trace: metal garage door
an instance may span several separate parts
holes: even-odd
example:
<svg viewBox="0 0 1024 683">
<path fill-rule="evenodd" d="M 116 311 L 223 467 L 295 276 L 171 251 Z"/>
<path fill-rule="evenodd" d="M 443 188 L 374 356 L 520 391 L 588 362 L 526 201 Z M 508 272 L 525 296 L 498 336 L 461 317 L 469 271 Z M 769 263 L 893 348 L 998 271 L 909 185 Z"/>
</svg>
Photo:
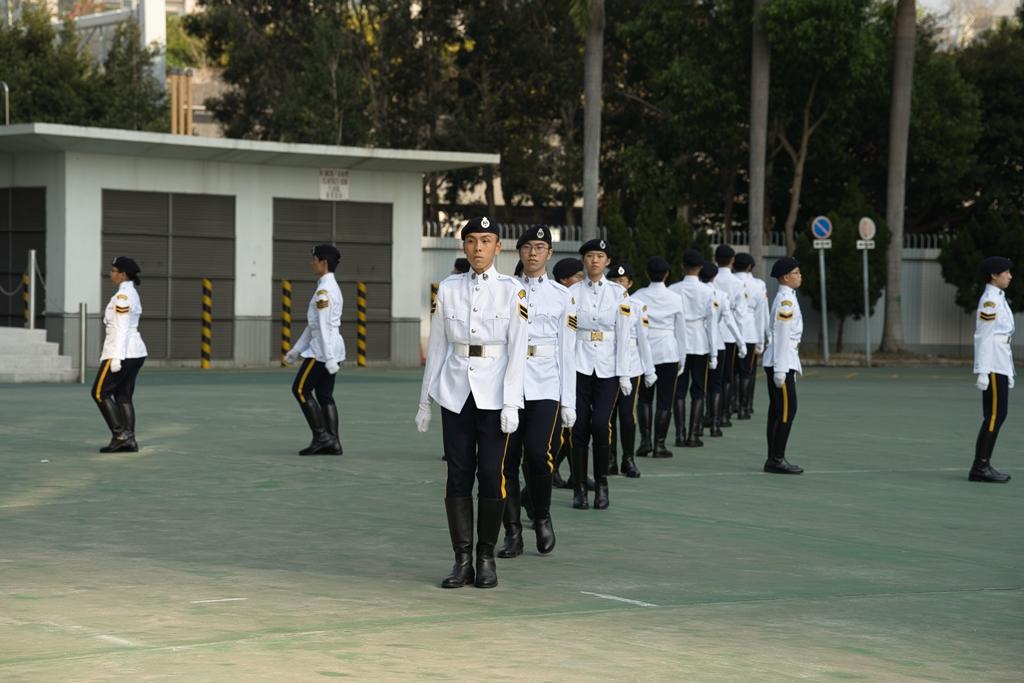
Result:
<svg viewBox="0 0 1024 683">
<path fill-rule="evenodd" d="M 0 287 L 9 294 L 19 287 L 27 268 L 28 251 L 35 248 L 39 267 L 45 278 L 45 243 L 46 233 L 45 188 L 1 188 L 0 193 Z M 25 326 L 25 302 L 22 291 L 18 291 L 14 296 L 6 296 L 0 293 L 0 326 Z M 44 328 L 45 293 L 42 282 L 37 279 L 36 302 L 36 329 Z"/>
<path fill-rule="evenodd" d="M 334 243 L 343 254 L 336 274 L 344 299 L 342 330 L 349 359 L 355 360 L 356 281 L 366 281 L 368 291 L 367 358 L 373 360 L 386 360 L 390 358 L 392 226 L 392 204 L 337 201 L 274 199 L 273 270 L 275 306 L 270 349 L 271 359 L 280 356 L 280 291 L 282 278 L 291 280 L 293 288 L 292 317 L 292 340 L 296 340 L 305 328 L 306 309 L 314 288 L 315 279 L 310 270 L 311 248 L 318 243 Z"/>
<path fill-rule="evenodd" d="M 103 271 L 115 257 L 122 254 L 135 258 L 142 270 L 140 293 L 145 311 L 139 328 L 153 359 L 200 359 L 202 278 L 210 278 L 213 283 L 213 359 L 233 357 L 235 197 L 228 196 L 103 190 Z M 112 295 L 113 286 L 105 276 L 103 282 L 103 304 Z"/>
</svg>

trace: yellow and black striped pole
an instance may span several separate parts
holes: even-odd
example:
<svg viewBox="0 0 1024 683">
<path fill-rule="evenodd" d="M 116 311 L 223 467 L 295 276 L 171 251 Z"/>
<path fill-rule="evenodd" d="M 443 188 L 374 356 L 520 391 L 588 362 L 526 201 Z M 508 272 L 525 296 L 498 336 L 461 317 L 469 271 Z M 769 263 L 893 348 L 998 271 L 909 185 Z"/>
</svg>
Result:
<svg viewBox="0 0 1024 683">
<path fill-rule="evenodd" d="M 291 305 L 292 285 L 289 279 L 282 280 L 281 291 L 281 340 L 280 344 L 281 352 L 281 357 L 280 362 L 282 367 L 288 366 L 285 360 L 286 355 L 291 348 L 291 328 L 292 322 Z"/>
<path fill-rule="evenodd" d="M 357 365 L 360 367 L 366 367 L 366 362 L 367 344 L 366 340 L 367 324 L 367 288 L 365 282 L 359 281 L 357 284 Z"/>
<path fill-rule="evenodd" d="M 211 365 L 212 333 L 212 281 L 205 278 L 202 281 L 202 330 L 201 353 L 201 369 L 209 369 Z"/>
<path fill-rule="evenodd" d="M 29 281 L 29 276 L 26 272 L 22 278 L 22 295 L 24 307 L 23 314 L 24 321 L 27 327 L 29 322 L 30 310 L 30 294 L 29 290 L 30 286 Z"/>
</svg>

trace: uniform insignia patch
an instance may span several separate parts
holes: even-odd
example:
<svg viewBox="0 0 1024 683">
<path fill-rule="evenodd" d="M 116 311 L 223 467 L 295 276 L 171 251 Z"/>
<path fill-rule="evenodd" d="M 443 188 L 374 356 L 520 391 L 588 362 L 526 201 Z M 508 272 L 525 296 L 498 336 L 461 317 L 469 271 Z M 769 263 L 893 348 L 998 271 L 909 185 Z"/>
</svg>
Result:
<svg viewBox="0 0 1024 683">
<path fill-rule="evenodd" d="M 623 315 L 628 316 L 631 314 L 631 309 L 629 305 L 627 304 L 621 304 L 620 307 L 620 311 Z"/>
<path fill-rule="evenodd" d="M 484 216 L 481 220 L 480 224 L 482 228 L 487 229 L 490 227 L 490 222 L 488 218 Z"/>
<path fill-rule="evenodd" d="M 792 306 L 794 305 L 792 301 L 788 300 L 784 300 L 781 302 L 781 306 Z"/>
<path fill-rule="evenodd" d="M 996 313 L 987 313 L 983 312 L 978 315 L 980 319 L 985 322 L 992 322 L 996 320 Z"/>
<path fill-rule="evenodd" d="M 628 292 L 624 291 L 623 296 L 624 299 L 627 299 L 628 297 Z"/>
<path fill-rule="evenodd" d="M 522 319 L 527 320 L 528 318 L 528 309 L 523 304 L 519 304 L 518 307 L 519 314 Z"/>
<path fill-rule="evenodd" d="M 577 320 L 576 316 L 570 315 L 567 317 L 568 327 L 574 331 L 577 330 Z"/>
<path fill-rule="evenodd" d="M 649 319 L 645 317 L 643 318 L 642 319 L 642 325 L 645 327 L 649 327 Z"/>
<path fill-rule="evenodd" d="M 322 295 L 327 295 L 328 293 L 329 292 L 325 289 L 320 289 L 322 290 L 317 290 L 316 294 L 317 296 Z"/>
<path fill-rule="evenodd" d="M 119 307 L 115 307 L 116 312 L 119 314 L 125 314 L 129 313 L 129 307 L 123 307 L 117 306 Z"/>
<path fill-rule="evenodd" d="M 129 298 L 127 294 L 120 293 L 116 295 L 116 299 L 121 299 L 126 300 Z"/>
<path fill-rule="evenodd" d="M 778 319 L 783 320 L 788 320 L 792 319 L 794 315 L 792 312 L 786 313 L 780 311 L 778 314 Z"/>
<path fill-rule="evenodd" d="M 543 228 L 539 228 L 537 232 L 537 237 L 542 238 L 544 238 L 545 234 L 545 232 Z"/>
<path fill-rule="evenodd" d="M 329 301 L 325 300 L 317 300 L 316 305 L 317 309 L 324 309 L 329 307 Z"/>
<path fill-rule="evenodd" d="M 573 297 L 571 297 L 571 305 L 575 305 L 575 298 Z"/>
<path fill-rule="evenodd" d="M 518 293 L 518 297 L 521 299 L 525 299 L 527 295 L 525 289 L 521 289 Z"/>
<path fill-rule="evenodd" d="M 436 312 L 437 308 L 437 303 L 436 299 L 435 299 L 431 301 L 431 315 L 432 315 Z"/>
<path fill-rule="evenodd" d="M 719 304 L 717 301 L 713 301 L 713 306 L 715 309 L 719 308 Z"/>
<path fill-rule="evenodd" d="M 983 307 L 988 308 L 993 308 L 997 307 L 997 306 L 996 302 L 992 301 L 986 301 L 983 305 Z"/>
<path fill-rule="evenodd" d="M 648 309 L 647 305 L 644 305 L 642 309 L 644 313 L 646 313 Z"/>
</svg>

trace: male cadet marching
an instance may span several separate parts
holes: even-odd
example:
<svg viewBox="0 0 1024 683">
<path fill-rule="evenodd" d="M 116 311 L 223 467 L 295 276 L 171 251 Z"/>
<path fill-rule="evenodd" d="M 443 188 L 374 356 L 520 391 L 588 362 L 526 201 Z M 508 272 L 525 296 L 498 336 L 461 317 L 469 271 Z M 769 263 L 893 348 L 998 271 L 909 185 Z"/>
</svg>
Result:
<svg viewBox="0 0 1024 683">
<path fill-rule="evenodd" d="M 725 295 L 728 313 L 723 315 L 720 331 L 725 343 L 721 373 L 722 384 L 721 388 L 722 402 L 720 417 L 721 427 L 732 427 L 731 416 L 737 403 L 737 367 L 740 360 L 745 359 L 747 352 L 742 333 L 749 310 L 744 299 L 744 288 L 742 283 L 734 273 L 733 268 L 736 254 L 732 247 L 722 244 L 715 249 L 715 260 L 719 270 L 713 285 Z M 728 323 L 731 316 L 736 325 Z"/>
<path fill-rule="evenodd" d="M 633 315 L 628 293 L 623 287 L 606 279 L 604 274 L 609 262 L 609 244 L 604 239 L 593 239 L 580 247 L 586 278 L 569 289 L 577 307 L 576 367 L 577 371 L 577 420 L 573 433 L 572 465 L 574 485 L 573 509 L 588 509 L 587 478 L 587 452 L 589 442 L 593 436 L 593 458 L 595 489 L 594 509 L 606 509 L 609 505 L 607 475 L 612 415 L 618 395 L 629 396 L 633 389 L 629 375 L 629 336 Z"/>
<path fill-rule="evenodd" d="M 704 445 L 699 438 L 706 392 L 708 370 L 717 368 L 717 356 L 714 352 L 717 346 L 718 332 L 717 326 L 711 324 L 713 310 L 712 289 L 700 281 L 699 276 L 704 261 L 700 252 L 690 249 L 683 254 L 684 279 L 668 288 L 680 296 L 685 324 L 685 344 L 686 358 L 683 372 L 677 385 L 674 406 L 676 426 L 676 446 L 699 447 Z M 688 386 L 690 391 L 691 403 L 689 431 L 685 428 L 685 399 Z"/>
<path fill-rule="evenodd" d="M 704 425 L 708 426 L 710 437 L 721 437 L 724 405 L 724 371 L 727 366 L 725 360 L 729 350 L 722 334 L 718 336 L 715 354 L 718 359 L 717 368 L 710 370 L 707 391 L 708 397 Z M 713 293 L 713 308 L 712 325 L 722 333 L 727 330 L 732 338 L 737 338 L 741 333 L 733 315 L 729 295 L 717 286 L 717 278 L 720 273 L 719 267 L 713 263 L 707 262 L 701 269 L 701 281 L 710 286 Z M 746 356 L 746 350 L 744 346 L 742 353 Z M 732 351 L 735 353 L 735 344 Z"/>
<path fill-rule="evenodd" d="M 742 318 L 741 326 L 747 354 L 738 365 L 738 387 L 735 393 L 738 395 L 738 419 L 745 420 L 750 419 L 753 411 L 753 398 L 757 367 L 757 357 L 764 353 L 764 345 L 768 330 L 769 310 L 766 285 L 763 280 L 754 277 L 752 271 L 755 261 L 748 253 L 738 253 L 735 258 L 735 276 L 743 287 L 744 304 L 748 310 L 748 314 Z"/>
<path fill-rule="evenodd" d="M 521 283 L 496 271 L 494 261 L 501 248 L 498 226 L 485 217 L 469 220 L 462 228 L 463 249 L 472 266 L 469 273 L 450 276 L 440 283 L 432 314 L 429 341 L 416 425 L 419 432 L 427 432 L 431 416 L 430 400 L 440 403 L 447 475 L 445 505 L 455 561 L 452 571 L 442 582 L 443 588 L 457 588 L 472 583 L 483 589 L 497 586 L 494 550 L 501 527 L 506 491 L 503 468 L 511 433 L 516 432 L 523 403 L 523 378 L 526 361 L 528 308 Z M 478 480 L 477 535 L 475 572 L 473 561 L 473 480 Z"/>
<path fill-rule="evenodd" d="M 570 257 L 561 259 L 554 265 L 552 272 L 554 279 L 568 289 L 584 279 L 582 260 Z M 553 488 L 572 488 L 571 475 L 569 480 L 564 480 L 560 474 L 559 467 L 563 460 L 571 457 L 572 447 L 572 428 L 567 426 L 563 423 L 561 427 L 562 437 L 556 455 L 552 479 Z M 570 298 L 571 312 L 574 327 L 576 323 L 576 304 L 574 299 Z"/>
<path fill-rule="evenodd" d="M 1004 292 L 1012 280 L 1012 261 L 1002 257 L 989 257 L 981 264 L 986 284 L 979 302 L 974 343 L 974 372 L 977 376 L 977 388 L 983 391 L 983 421 L 977 437 L 974 461 L 969 474 L 969 481 L 996 483 L 1007 483 L 1011 477 L 996 470 L 990 464 L 996 440 L 1007 415 L 1009 389 L 1013 389 L 1015 372 L 1010 343 L 1014 330 L 1014 318 Z"/>
<path fill-rule="evenodd" d="M 680 295 L 666 287 L 665 280 L 670 270 L 669 263 L 656 255 L 647 261 L 647 272 L 651 282 L 649 286 L 636 292 L 631 298 L 637 304 L 641 303 L 647 308 L 646 315 L 649 322 L 648 337 L 657 379 L 655 386 L 642 389 L 637 409 L 640 425 L 641 443 L 636 455 L 644 457 L 649 455 L 656 458 L 672 457 L 672 452 L 667 449 L 665 443 L 672 415 L 672 406 L 678 374 L 683 373 L 686 357 L 685 322 Z M 653 447 L 651 438 L 652 409 L 656 391 L 657 407 L 654 413 L 654 432 Z"/>
<path fill-rule="evenodd" d="M 560 422 L 571 428 L 575 422 L 575 312 L 568 289 L 547 276 L 546 266 L 552 255 L 550 229 L 539 224 L 528 229 L 518 238 L 517 247 L 523 268 L 521 283 L 527 295 L 522 301 L 528 308 L 526 364 L 524 378 L 524 409 L 519 412 L 519 428 L 511 437 L 504 469 L 508 495 L 504 515 L 505 545 L 497 554 L 503 558 L 513 558 L 523 553 L 519 472 L 520 464 L 525 461 L 528 489 L 533 505 L 533 520 L 538 552 L 546 555 L 554 549 L 555 539 L 550 512 L 554 459 L 561 442 Z"/>
<path fill-rule="evenodd" d="M 767 424 L 768 457 L 764 465 L 764 472 L 783 474 L 801 474 L 804 469 L 787 461 L 785 457 L 786 446 L 797 409 L 796 374 L 803 374 L 798 351 L 803 329 L 802 315 L 796 293 L 802 282 L 802 277 L 797 260 L 791 257 L 783 257 L 773 264 L 771 276 L 778 280 L 779 288 L 771 308 L 771 333 L 764 357 L 764 365 L 769 384 L 770 403 Z"/>
<path fill-rule="evenodd" d="M 638 478 L 641 474 L 635 463 L 635 446 L 637 407 L 641 389 L 641 376 L 644 388 L 650 388 L 656 383 L 657 377 L 648 337 L 649 322 L 645 305 L 635 301 L 632 306 L 634 320 L 630 334 L 630 349 L 629 374 L 632 387 L 632 397 L 618 399 L 613 415 L 609 463 L 609 474 L 619 474 L 616 438 L 620 436 L 623 450 L 622 463 L 622 474 L 630 478 Z M 628 263 L 619 263 L 610 266 L 608 279 L 620 285 L 628 291 L 633 285 L 633 272 Z"/>
</svg>

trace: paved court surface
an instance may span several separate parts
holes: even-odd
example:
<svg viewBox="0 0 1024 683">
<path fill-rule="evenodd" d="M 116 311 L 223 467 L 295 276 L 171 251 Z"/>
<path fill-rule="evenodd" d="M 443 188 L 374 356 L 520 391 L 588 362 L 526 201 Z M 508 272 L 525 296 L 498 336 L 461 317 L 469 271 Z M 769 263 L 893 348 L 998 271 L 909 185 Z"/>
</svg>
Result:
<svg viewBox="0 0 1024 683">
<path fill-rule="evenodd" d="M 1024 681 L 1024 420 L 1024 403 L 1011 404 L 994 463 L 1016 478 L 1006 487 L 966 482 L 981 403 L 968 369 L 812 369 L 800 384 L 800 409 L 790 446 L 790 459 L 808 468 L 804 477 L 761 475 L 766 392 L 759 378 L 757 413 L 702 449 L 676 449 L 672 460 L 640 460 L 641 480 L 611 479 L 611 510 L 574 511 L 567 491 L 554 492 L 555 554 L 499 561 L 499 588 L 444 591 L 437 585 L 452 563 L 441 499 L 440 419 L 425 436 L 413 428 L 419 372 L 344 369 L 338 380 L 345 457 L 296 457 L 309 438 L 289 392 L 290 372 L 142 371 L 137 396 L 140 454 L 98 455 L 106 439 L 102 421 L 83 386 L 0 386 L 0 681 L 314 681 L 342 678 L 358 680 L 927 681 Z"/>
</svg>

